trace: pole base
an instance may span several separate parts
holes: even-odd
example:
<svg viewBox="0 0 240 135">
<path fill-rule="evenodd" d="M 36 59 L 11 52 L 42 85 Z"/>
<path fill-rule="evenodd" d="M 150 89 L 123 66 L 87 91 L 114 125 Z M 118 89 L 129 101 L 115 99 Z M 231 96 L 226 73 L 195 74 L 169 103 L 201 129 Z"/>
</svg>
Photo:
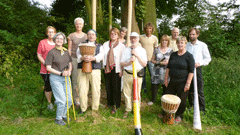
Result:
<svg viewBox="0 0 240 135">
<path fill-rule="evenodd" d="M 135 128 L 135 135 L 143 135 L 142 132 L 141 128 Z"/>
</svg>

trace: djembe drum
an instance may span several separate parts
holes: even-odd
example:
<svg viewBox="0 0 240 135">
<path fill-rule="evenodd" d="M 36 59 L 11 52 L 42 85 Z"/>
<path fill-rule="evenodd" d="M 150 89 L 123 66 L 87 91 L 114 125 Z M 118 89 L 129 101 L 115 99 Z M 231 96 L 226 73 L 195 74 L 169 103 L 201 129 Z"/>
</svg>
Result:
<svg viewBox="0 0 240 135">
<path fill-rule="evenodd" d="M 95 55 L 95 51 L 96 47 L 94 44 L 83 43 L 79 45 L 79 49 L 82 56 L 87 55 Z M 84 62 L 83 60 L 82 67 L 82 73 L 91 73 L 92 71 L 92 62 Z"/>
<path fill-rule="evenodd" d="M 163 122 L 169 124 L 174 124 L 175 116 L 175 114 L 181 102 L 181 100 L 178 96 L 169 94 L 166 94 L 162 96 L 161 99 L 161 104 L 163 109 L 166 113 L 163 116 Z"/>
</svg>

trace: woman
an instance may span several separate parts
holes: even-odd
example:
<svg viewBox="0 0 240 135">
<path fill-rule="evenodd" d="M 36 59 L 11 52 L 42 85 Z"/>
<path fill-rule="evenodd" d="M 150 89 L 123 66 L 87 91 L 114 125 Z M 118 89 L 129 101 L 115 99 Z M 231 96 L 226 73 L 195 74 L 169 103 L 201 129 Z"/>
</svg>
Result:
<svg viewBox="0 0 240 135">
<path fill-rule="evenodd" d="M 122 27 L 120 30 L 119 42 L 124 43 L 122 44 L 126 45 L 126 42 L 125 37 L 127 33 L 127 28 L 126 27 Z"/>
<path fill-rule="evenodd" d="M 72 72 L 72 78 L 73 94 L 73 98 L 75 105 L 79 107 L 80 106 L 79 99 L 79 91 L 77 85 L 77 76 L 78 78 L 77 66 L 78 62 L 77 61 L 77 57 L 76 53 L 78 46 L 81 42 L 85 42 L 86 39 L 87 41 L 87 37 L 86 33 L 83 32 L 82 29 L 84 25 L 84 21 L 83 19 L 78 17 L 78 18 L 75 19 L 74 22 L 76 30 L 76 32 L 72 33 L 68 36 L 68 49 L 69 53 L 72 58 L 73 71 Z"/>
<path fill-rule="evenodd" d="M 122 69 L 120 65 L 120 61 L 122 52 L 125 48 L 124 44 L 120 43 L 118 39 L 120 34 L 118 29 L 116 28 L 112 28 L 110 31 L 110 41 L 108 41 L 103 44 L 104 56 L 103 62 L 103 66 L 105 70 L 105 79 L 107 94 L 107 107 L 105 108 L 112 107 L 112 111 L 111 112 L 112 114 L 116 113 L 116 109 L 120 107 L 121 99 L 121 83 Z"/>
<path fill-rule="evenodd" d="M 45 66 L 45 60 L 49 51 L 55 47 L 55 43 L 53 41 L 53 37 L 56 33 L 56 29 L 54 27 L 50 26 L 48 26 L 46 30 L 46 33 L 48 37 L 47 39 L 44 39 L 39 42 L 37 53 L 38 60 L 41 62 L 41 66 L 40 73 L 45 84 L 44 87 L 45 94 L 48 102 L 49 104 L 47 108 L 48 109 L 54 111 L 54 107 L 52 103 L 51 104 L 52 90 L 49 81 L 49 75 Z"/>
<path fill-rule="evenodd" d="M 84 113 L 87 109 L 88 105 L 88 98 L 89 84 L 91 85 L 92 97 L 92 110 L 97 111 L 99 108 L 100 99 L 101 79 L 101 66 L 102 68 L 101 62 L 103 58 L 104 52 L 103 54 L 103 49 L 102 45 L 96 42 L 97 34 L 97 33 L 95 30 L 91 29 L 87 32 L 88 40 L 86 40 L 86 43 L 90 44 L 94 44 L 96 47 L 95 52 L 95 56 L 91 55 L 82 55 L 79 48 L 78 48 L 77 52 L 78 64 L 78 85 L 80 96 L 79 94 L 80 100 L 80 105 L 81 103 L 79 114 L 80 114 Z M 92 63 L 92 72 L 90 73 L 83 73 L 82 71 L 82 67 L 83 61 Z"/>
<path fill-rule="evenodd" d="M 153 72 L 153 74 L 151 78 L 151 83 L 152 99 L 149 103 L 148 101 L 148 105 L 152 105 L 155 101 L 156 99 L 159 86 L 159 84 L 161 84 L 163 89 L 163 93 L 167 92 L 166 91 L 166 88 L 164 84 L 164 80 L 166 69 L 166 65 L 167 67 L 168 61 L 170 56 L 173 51 L 170 47 L 169 49 L 170 39 L 168 35 L 163 35 L 160 40 L 160 47 L 159 47 L 155 49 L 152 57 L 151 62 L 154 63 Z"/>
<path fill-rule="evenodd" d="M 178 123 L 182 121 L 184 110 L 185 112 L 186 106 L 186 100 L 188 95 L 188 91 L 193 77 L 195 64 L 192 54 L 186 51 L 185 46 L 186 48 L 187 41 L 186 37 L 182 36 L 181 36 L 177 38 L 177 46 L 179 50 L 178 51 L 171 54 L 168 65 L 166 71 L 165 79 L 164 83 L 167 88 L 166 94 L 173 94 L 178 96 L 181 100 L 180 106 L 179 107 L 176 113 L 176 117 L 175 121 Z M 170 81 L 168 84 L 168 77 L 170 77 Z"/>
<path fill-rule="evenodd" d="M 67 43 L 65 35 L 61 32 L 59 32 L 53 37 L 53 41 L 55 42 L 56 47 L 49 51 L 45 63 L 48 71 L 51 73 L 49 79 L 50 77 L 50 83 L 55 99 L 55 104 L 57 105 L 57 109 L 55 123 L 61 125 L 65 125 L 66 123 L 62 120 L 67 120 L 66 114 L 67 112 L 67 99 L 66 97 L 68 97 L 68 105 L 69 109 L 72 104 L 71 94 L 70 87 L 70 82 L 71 84 L 69 77 L 71 74 L 72 68 L 72 64 L 71 62 L 72 60 L 67 49 L 63 47 L 63 44 Z M 68 95 L 66 96 L 66 86 L 67 88 L 67 93 Z M 67 87 L 66 85 L 67 82 Z"/>
</svg>

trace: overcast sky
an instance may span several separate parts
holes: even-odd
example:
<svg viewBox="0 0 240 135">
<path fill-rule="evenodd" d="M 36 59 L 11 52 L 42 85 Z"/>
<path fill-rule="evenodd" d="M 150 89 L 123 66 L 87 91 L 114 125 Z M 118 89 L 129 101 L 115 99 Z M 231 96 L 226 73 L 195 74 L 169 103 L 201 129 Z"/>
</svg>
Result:
<svg viewBox="0 0 240 135">
<path fill-rule="evenodd" d="M 48 7 L 50 7 L 51 3 L 55 0 L 35 0 L 33 1 L 37 1 L 42 4 Z M 214 5 L 220 2 L 221 3 L 231 1 L 229 0 L 207 0 L 211 2 L 210 3 L 214 4 Z M 240 0 L 237 0 L 237 4 L 240 4 Z"/>
</svg>

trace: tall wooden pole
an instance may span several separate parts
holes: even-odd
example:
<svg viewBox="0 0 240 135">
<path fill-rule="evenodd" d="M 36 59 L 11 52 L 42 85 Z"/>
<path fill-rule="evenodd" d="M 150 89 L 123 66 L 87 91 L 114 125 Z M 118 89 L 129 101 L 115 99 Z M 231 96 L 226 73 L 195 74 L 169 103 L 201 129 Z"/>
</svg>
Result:
<svg viewBox="0 0 240 135">
<path fill-rule="evenodd" d="M 109 32 L 112 28 L 112 0 L 109 0 Z"/>
<path fill-rule="evenodd" d="M 127 33 L 127 45 L 125 46 L 131 46 L 130 39 L 131 28 L 132 20 L 132 0 L 128 0 L 128 18 Z"/>
<path fill-rule="evenodd" d="M 97 6 L 96 0 L 92 0 L 92 30 L 93 28 L 96 32 L 96 4 Z"/>
</svg>

